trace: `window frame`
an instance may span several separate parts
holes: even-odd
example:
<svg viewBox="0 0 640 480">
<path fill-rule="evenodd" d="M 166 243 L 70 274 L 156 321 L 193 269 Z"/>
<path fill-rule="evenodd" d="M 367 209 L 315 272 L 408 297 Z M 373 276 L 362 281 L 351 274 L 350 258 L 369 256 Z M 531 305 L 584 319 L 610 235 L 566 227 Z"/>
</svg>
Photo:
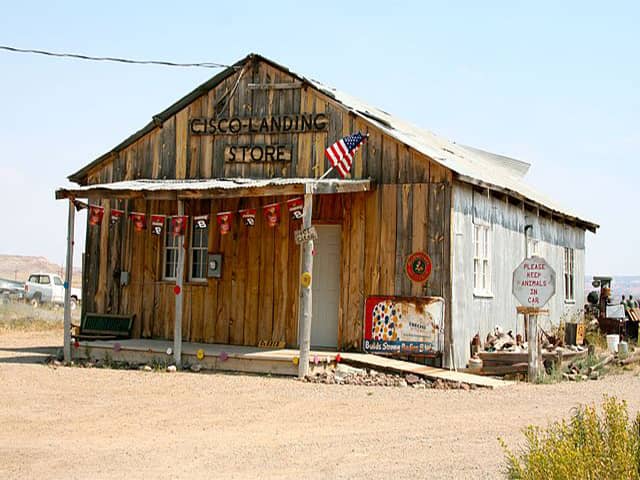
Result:
<svg viewBox="0 0 640 480">
<path fill-rule="evenodd" d="M 492 229 L 490 224 L 481 222 L 473 222 L 473 229 L 472 239 L 473 257 L 473 296 L 478 297 L 493 298 L 492 283 L 492 264 L 491 260 L 492 256 Z"/>
<path fill-rule="evenodd" d="M 568 247 L 563 247 L 563 277 L 564 297 L 565 303 L 575 303 L 575 249 Z"/>
<path fill-rule="evenodd" d="M 209 229 L 210 225 L 208 223 L 206 229 L 201 229 L 196 226 L 196 222 L 191 220 L 189 251 L 189 282 L 200 283 L 207 282 L 208 279 L 207 274 L 207 261 L 209 238 Z M 202 268 L 201 276 L 198 277 L 194 276 L 194 255 L 199 252 L 202 256 L 202 260 L 201 264 Z M 196 246 L 196 232 L 202 232 L 203 230 L 207 233 L 204 234 L 204 245 L 201 244 Z"/>
<path fill-rule="evenodd" d="M 163 266 L 162 267 L 162 279 L 166 281 L 177 281 L 178 261 L 178 236 L 173 236 L 171 229 L 171 218 L 167 217 L 165 220 L 163 240 L 162 259 Z M 167 268 L 169 263 L 168 260 L 168 255 L 169 251 L 173 251 L 175 255 L 175 261 L 170 263 L 176 266 L 172 276 L 168 275 Z M 171 245 L 168 245 L 168 242 L 171 238 Z"/>
</svg>

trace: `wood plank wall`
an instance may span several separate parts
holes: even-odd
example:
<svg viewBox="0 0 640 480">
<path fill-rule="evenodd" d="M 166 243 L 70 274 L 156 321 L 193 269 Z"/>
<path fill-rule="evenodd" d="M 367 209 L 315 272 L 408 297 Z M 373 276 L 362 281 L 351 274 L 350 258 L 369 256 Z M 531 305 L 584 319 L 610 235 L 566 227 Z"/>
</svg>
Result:
<svg viewBox="0 0 640 480">
<path fill-rule="evenodd" d="M 355 130 L 369 131 L 371 137 L 359 152 L 353 170 L 353 178 L 372 178 L 377 187 L 371 192 L 352 195 L 321 196 L 314 205 L 314 222 L 342 224 L 341 295 L 339 310 L 339 344 L 344 350 L 361 348 L 364 301 L 368 295 L 441 295 L 449 302 L 451 287 L 450 262 L 451 172 L 388 136 L 369 123 L 349 113 L 334 100 L 310 88 L 249 90 L 247 83 L 282 83 L 295 81 L 288 74 L 263 63 L 255 63 L 244 75 L 222 115 L 255 116 L 276 114 L 324 112 L 329 117 L 328 131 L 296 134 L 227 136 L 189 135 L 187 119 L 197 116 L 212 116 L 238 79 L 235 74 L 130 146 L 115 154 L 88 174 L 88 185 L 138 178 L 289 177 L 318 177 L 329 167 L 323 153 L 327 144 Z M 221 238 L 212 224 L 209 237 L 209 251 L 224 253 L 223 278 L 202 284 L 185 283 L 184 340 L 256 345 L 259 340 L 285 340 L 290 347 L 297 343 L 299 249 L 293 242 L 293 227 L 284 215 L 282 224 L 273 230 L 261 224 L 250 230 L 235 221 L 232 233 Z M 162 282 L 161 241 L 148 233 L 134 233 L 128 220 L 109 228 L 107 219 L 101 228 L 87 228 L 84 286 L 85 294 L 84 311 L 136 313 L 135 336 L 173 338 L 174 305 L 173 282 Z M 224 164 L 223 151 L 228 144 L 285 144 L 293 146 L 292 161 L 285 164 Z M 187 203 L 187 215 L 257 206 L 286 198 L 197 201 Z M 407 255 L 418 250 L 426 251 L 433 259 L 433 273 L 425 286 L 412 283 L 403 271 Z M 120 200 L 104 203 L 106 220 L 109 208 L 171 214 L 178 208 L 169 201 Z M 131 284 L 121 288 L 116 274 L 121 270 L 131 272 Z"/>
</svg>

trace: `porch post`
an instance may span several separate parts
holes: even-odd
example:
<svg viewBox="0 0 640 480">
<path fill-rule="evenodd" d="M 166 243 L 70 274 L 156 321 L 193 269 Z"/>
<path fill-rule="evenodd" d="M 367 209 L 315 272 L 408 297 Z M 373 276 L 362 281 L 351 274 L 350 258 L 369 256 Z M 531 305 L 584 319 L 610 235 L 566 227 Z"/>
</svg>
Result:
<svg viewBox="0 0 640 480">
<path fill-rule="evenodd" d="M 66 261 L 65 270 L 65 275 L 64 314 L 64 339 L 63 350 L 65 363 L 71 362 L 71 312 L 70 305 L 73 263 L 74 232 L 75 216 L 75 206 L 72 198 L 69 198 L 68 205 L 68 220 L 67 243 Z"/>
<path fill-rule="evenodd" d="M 298 367 L 298 377 L 303 378 L 308 374 L 309 368 L 310 342 L 312 315 L 312 280 L 308 286 L 300 285 L 301 299 L 299 319 L 300 331 L 300 351 Z M 312 226 L 313 185 L 306 185 L 305 189 L 303 219 L 302 229 L 308 229 Z M 313 239 L 302 243 L 302 273 L 306 272 L 313 273 Z"/>
<path fill-rule="evenodd" d="M 178 251 L 176 279 L 176 286 L 179 290 L 175 297 L 175 313 L 174 336 L 174 360 L 177 368 L 181 367 L 182 339 L 182 321 L 183 299 L 183 291 L 184 261 L 185 257 L 184 252 L 184 235 L 180 235 L 177 237 L 178 245 Z M 184 215 L 184 205 L 183 200 L 178 199 L 178 215 Z"/>
</svg>

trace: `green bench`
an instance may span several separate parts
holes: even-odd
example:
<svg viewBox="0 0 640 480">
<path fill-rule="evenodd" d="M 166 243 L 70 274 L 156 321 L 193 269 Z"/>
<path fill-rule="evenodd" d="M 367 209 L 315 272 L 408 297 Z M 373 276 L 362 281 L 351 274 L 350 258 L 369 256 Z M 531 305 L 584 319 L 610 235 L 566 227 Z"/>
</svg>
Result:
<svg viewBox="0 0 640 480">
<path fill-rule="evenodd" d="M 124 338 L 130 338 L 135 315 L 123 315 L 109 314 L 87 313 L 82 317 L 78 338 L 81 339 L 100 339 L 104 340 Z"/>
</svg>

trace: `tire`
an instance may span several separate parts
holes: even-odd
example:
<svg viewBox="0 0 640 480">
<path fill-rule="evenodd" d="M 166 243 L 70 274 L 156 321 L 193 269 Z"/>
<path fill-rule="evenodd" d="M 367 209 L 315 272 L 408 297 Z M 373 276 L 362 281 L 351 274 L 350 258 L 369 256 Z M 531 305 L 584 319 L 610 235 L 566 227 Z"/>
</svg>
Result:
<svg viewBox="0 0 640 480">
<path fill-rule="evenodd" d="M 73 297 L 71 297 L 70 300 L 70 309 L 71 311 L 75 311 L 78 307 L 78 302 L 77 298 Z"/>
<path fill-rule="evenodd" d="M 38 309 L 41 305 L 41 300 L 39 295 L 35 295 L 29 302 L 31 306 L 35 309 Z"/>
</svg>

